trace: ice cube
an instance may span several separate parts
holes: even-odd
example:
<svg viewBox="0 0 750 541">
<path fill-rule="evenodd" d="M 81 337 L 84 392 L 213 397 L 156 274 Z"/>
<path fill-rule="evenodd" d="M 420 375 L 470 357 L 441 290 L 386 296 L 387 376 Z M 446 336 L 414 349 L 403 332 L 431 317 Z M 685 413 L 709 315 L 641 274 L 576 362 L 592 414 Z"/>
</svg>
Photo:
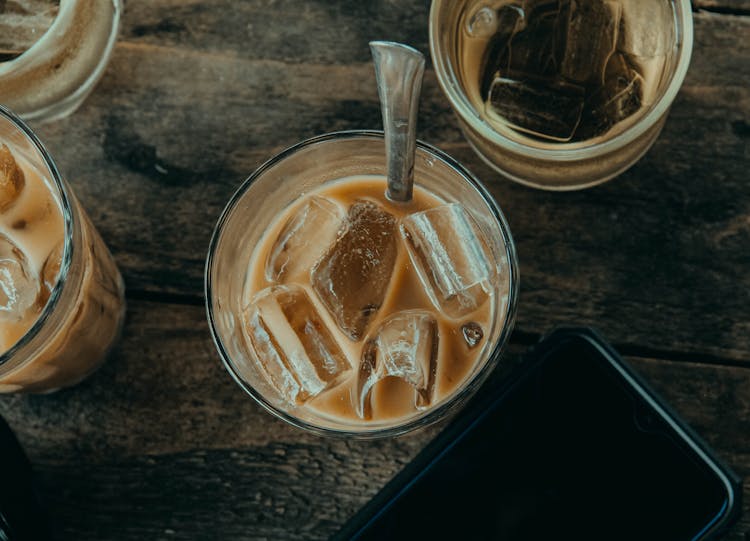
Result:
<svg viewBox="0 0 750 541">
<path fill-rule="evenodd" d="M 643 79 L 639 73 L 630 66 L 623 55 L 617 53 L 612 56 L 605 72 L 605 83 L 601 90 L 603 98 L 601 109 L 603 115 L 607 117 L 612 124 L 619 122 L 636 112 L 641 107 L 642 95 L 642 87 Z"/>
<path fill-rule="evenodd" d="M 471 349 L 477 346 L 482 339 L 484 334 L 481 326 L 477 323 L 472 321 L 465 324 L 461 326 L 462 334 L 469 348 Z"/>
<path fill-rule="evenodd" d="M 471 37 L 480 38 L 486 38 L 491 36 L 498 30 L 498 21 L 497 12 L 489 6 L 482 6 L 471 15 L 466 22 L 466 31 Z"/>
<path fill-rule="evenodd" d="M 671 2 L 663 0 L 619 0 L 622 7 L 622 21 L 618 43 L 618 49 L 623 52 L 634 56 L 651 57 L 668 55 L 675 45 L 675 17 Z"/>
<path fill-rule="evenodd" d="M 489 89 L 494 78 L 500 74 L 506 74 L 509 68 L 509 47 L 512 37 L 524 27 L 524 12 L 520 7 L 512 5 L 504 5 L 496 11 L 496 31 L 489 41 L 483 57 L 481 74 L 482 78 L 480 90 L 483 97 L 488 95 Z"/>
<path fill-rule="evenodd" d="M 25 182 L 25 177 L 23 172 L 17 163 L 9 148 L 4 143 L 0 147 L 0 211 L 7 209 L 18 197 L 23 189 Z"/>
<path fill-rule="evenodd" d="M 490 121 L 506 124 L 518 130 L 543 138 L 564 142 L 571 139 L 580 121 L 584 103 L 584 89 L 575 85 L 557 83 L 550 85 L 520 81 L 504 78 L 496 78 L 492 84 L 485 110 Z"/>
<path fill-rule="evenodd" d="M 602 83 L 604 76 L 605 67 L 616 46 L 622 8 L 617 1 L 571 0 L 569 13 L 565 52 L 562 62 L 561 75 L 573 83 Z"/>
<path fill-rule="evenodd" d="M 433 304 L 450 317 L 460 317 L 477 309 L 487 300 L 493 276 L 487 252 L 487 244 L 473 220 L 460 204 L 447 204 L 409 215 L 403 219 L 400 229 L 407 246 L 411 260 L 421 279 Z"/>
<path fill-rule="evenodd" d="M 351 366 L 304 289 L 296 285 L 279 285 L 269 287 L 256 294 L 244 312 L 246 332 L 261 369 L 272 386 L 289 402 L 300 404 L 335 385 Z"/>
<path fill-rule="evenodd" d="M 642 105 L 642 87 L 643 79 L 638 72 L 629 65 L 622 54 L 616 53 L 610 58 L 605 73 L 605 84 L 589 98 L 589 106 L 583 116 L 578 134 L 583 139 L 591 138 L 605 133 L 616 124 L 629 117 L 639 110 Z"/>
<path fill-rule="evenodd" d="M 8 320 L 20 320 L 34 303 L 37 298 L 40 287 L 35 275 L 31 271 L 27 258 L 23 251 L 4 235 L 0 235 L 0 318 Z"/>
<path fill-rule="evenodd" d="M 367 340 L 363 351 L 354 398 L 356 412 L 362 418 L 371 418 L 370 396 L 373 386 L 385 377 L 399 377 L 415 388 L 415 406 L 419 409 L 429 406 L 432 402 L 435 383 L 439 336 L 437 322 L 433 315 L 424 310 L 408 310 L 393 314 L 386 319 Z"/>
<path fill-rule="evenodd" d="M 319 196 L 311 196 L 296 213 L 288 219 L 272 248 L 267 259 L 265 273 L 268 280 L 274 282 L 283 282 L 299 278 L 307 274 L 319 258 L 334 241 L 342 220 L 344 213 L 340 206 L 334 202 Z"/>
<path fill-rule="evenodd" d="M 358 340 L 364 335 L 371 320 L 384 301 L 398 252 L 398 243 L 395 218 L 376 203 L 364 200 L 356 200 L 350 208 L 343 227 L 334 243 L 312 270 L 312 284 L 315 291 L 342 331 L 353 340 Z"/>
<path fill-rule="evenodd" d="M 660 97 L 660 90 L 663 86 L 665 77 L 668 75 L 667 64 L 669 61 L 668 55 L 660 55 L 648 57 L 629 55 L 627 57 L 629 61 L 640 74 L 642 77 L 641 85 L 642 89 L 642 102 L 644 106 L 652 105 Z"/>
<path fill-rule="evenodd" d="M 526 12 L 525 28 L 514 35 L 511 41 L 508 70 L 499 74 L 505 77 L 520 78 L 531 77 L 537 79 L 551 80 L 557 73 L 562 55 L 562 38 L 559 32 L 564 32 L 565 22 L 561 20 L 561 6 L 556 2 L 542 2 L 536 4 Z"/>
</svg>

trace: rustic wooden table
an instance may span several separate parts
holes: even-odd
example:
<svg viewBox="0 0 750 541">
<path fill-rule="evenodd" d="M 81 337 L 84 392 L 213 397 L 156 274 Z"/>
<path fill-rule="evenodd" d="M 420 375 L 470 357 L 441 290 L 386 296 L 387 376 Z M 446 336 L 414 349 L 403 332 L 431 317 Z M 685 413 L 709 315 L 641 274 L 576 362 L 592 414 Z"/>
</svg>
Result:
<svg viewBox="0 0 750 541">
<path fill-rule="evenodd" d="M 256 166 L 283 148 L 309 136 L 339 129 L 380 127 L 381 120 L 368 44 L 372 38 L 402 41 L 428 52 L 427 1 L 128 0 L 117 47 L 103 80 L 78 112 L 65 120 L 36 127 L 115 256 L 127 284 L 128 316 L 123 339 L 105 366 L 78 387 L 47 396 L 3 396 L 0 411 L 18 434 L 39 476 L 44 501 L 62 540 L 326 539 L 429 441 L 436 429 L 389 441 L 367 442 L 338 441 L 311 436 L 273 419 L 240 390 L 221 366 L 207 329 L 203 296 L 203 263 L 213 225 L 231 194 Z M 428 64 L 419 119 L 419 136 L 458 158 L 487 183 L 507 215 L 518 246 L 522 275 L 519 315 L 512 350 L 518 351 L 558 324 L 571 323 L 597 326 L 741 476 L 750 474 L 750 105 L 750 0 L 694 0 L 695 44 L 691 68 L 660 139 L 637 165 L 613 182 L 583 192 L 559 194 L 529 190 L 497 176 L 470 151 Z M 745 516 L 726 539 L 750 540 L 750 485 L 745 484 Z"/>
</svg>

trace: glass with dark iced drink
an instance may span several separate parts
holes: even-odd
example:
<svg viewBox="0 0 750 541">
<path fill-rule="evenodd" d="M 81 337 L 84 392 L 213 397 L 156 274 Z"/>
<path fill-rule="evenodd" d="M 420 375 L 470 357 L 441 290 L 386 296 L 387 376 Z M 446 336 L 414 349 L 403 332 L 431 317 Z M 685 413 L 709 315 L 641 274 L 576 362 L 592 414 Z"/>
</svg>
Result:
<svg viewBox="0 0 750 541">
<path fill-rule="evenodd" d="M 124 315 L 124 288 L 119 272 L 108 250 L 41 143 L 25 124 L 0 105 L 0 392 L 48 392 L 77 383 L 99 366 L 119 335 Z"/>
<path fill-rule="evenodd" d="M 321 433 L 366 437 L 399 434 L 435 420 L 468 397 L 496 365 L 514 322 L 518 275 L 514 246 L 505 219 L 495 201 L 468 171 L 440 151 L 420 143 L 416 154 L 414 198 L 405 204 L 387 199 L 385 147 L 381 132 L 344 132 L 310 139 L 278 155 L 255 172 L 232 198 L 219 221 L 212 240 L 206 268 L 206 300 L 212 333 L 223 361 L 238 383 L 268 410 L 291 423 Z"/>
<path fill-rule="evenodd" d="M 634 163 L 652 145 L 663 125 L 669 108 L 686 74 L 692 45 L 691 2 L 685 0 L 438 0 L 432 3 L 430 26 L 432 55 L 438 77 L 459 118 L 466 137 L 481 157 L 504 175 L 527 185 L 549 189 L 574 189 L 597 184 L 615 176 Z"/>
</svg>

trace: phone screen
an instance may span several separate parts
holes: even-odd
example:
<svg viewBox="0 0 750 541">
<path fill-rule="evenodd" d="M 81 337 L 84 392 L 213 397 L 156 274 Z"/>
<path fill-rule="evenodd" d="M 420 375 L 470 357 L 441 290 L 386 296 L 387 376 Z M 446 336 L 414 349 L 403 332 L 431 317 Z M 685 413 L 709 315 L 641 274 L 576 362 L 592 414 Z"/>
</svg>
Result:
<svg viewBox="0 0 750 541">
<path fill-rule="evenodd" d="M 584 340 L 562 341 L 554 350 L 545 354 L 503 400 L 494 405 L 458 438 L 371 520 L 360 539 L 498 539 L 510 541 L 550 539 L 632 539 L 687 540 L 699 538 L 721 517 L 728 504 L 728 485 L 722 478 L 658 411 L 628 383 L 627 377 L 593 344 Z"/>
</svg>

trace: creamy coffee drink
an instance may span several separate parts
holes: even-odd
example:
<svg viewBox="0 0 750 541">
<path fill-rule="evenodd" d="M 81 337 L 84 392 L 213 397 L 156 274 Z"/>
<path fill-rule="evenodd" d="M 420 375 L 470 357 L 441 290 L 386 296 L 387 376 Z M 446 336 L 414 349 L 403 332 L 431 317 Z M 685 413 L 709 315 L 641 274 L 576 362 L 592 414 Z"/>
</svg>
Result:
<svg viewBox="0 0 750 541">
<path fill-rule="evenodd" d="M 410 203 L 392 202 L 385 197 L 386 180 L 379 176 L 354 176 L 330 182 L 302 196 L 287 208 L 269 228 L 254 251 L 245 283 L 242 320 L 244 338 L 269 385 L 291 406 L 313 409 L 318 416 L 358 423 L 398 420 L 435 405 L 461 387 L 479 362 L 486 360 L 487 337 L 498 296 L 495 269 L 488 254 L 488 244 L 468 210 L 458 204 L 449 204 L 417 184 Z"/>
<path fill-rule="evenodd" d="M 21 167 L 7 146 L 3 144 L 0 148 L 0 352 L 7 351 L 26 333 L 43 309 L 57 280 L 61 263 L 64 234 L 64 224 L 60 208 L 42 177 L 31 166 Z"/>
<path fill-rule="evenodd" d="M 63 268 L 66 234 L 66 224 L 59 192 L 50 179 L 26 157 L 12 149 L 0 139 L 0 353 L 4 354 L 0 368 L 0 392 L 27 391 L 49 391 L 76 383 L 98 366 L 119 333 L 124 309 L 122 281 L 109 253 L 88 219 L 74 199 L 72 212 L 80 221 L 71 241 L 72 256 L 67 268 Z M 29 344 L 22 340 L 44 314 L 47 319 Z"/>
</svg>

